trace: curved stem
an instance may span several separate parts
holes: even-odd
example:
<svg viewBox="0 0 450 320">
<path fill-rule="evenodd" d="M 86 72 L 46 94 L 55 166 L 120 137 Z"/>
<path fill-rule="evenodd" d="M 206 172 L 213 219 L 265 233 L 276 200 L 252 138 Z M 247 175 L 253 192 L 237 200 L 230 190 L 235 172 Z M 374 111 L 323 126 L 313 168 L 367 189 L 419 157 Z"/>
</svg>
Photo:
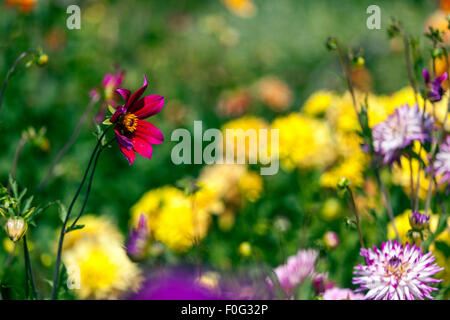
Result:
<svg viewBox="0 0 450 320">
<path fill-rule="evenodd" d="M 53 281 L 52 295 L 51 297 L 53 300 L 58 298 L 57 297 L 59 275 L 61 260 L 62 249 L 64 238 L 66 231 L 66 226 L 70 218 L 70 214 L 77 199 L 86 180 L 88 173 L 97 151 L 101 144 L 103 139 L 110 127 L 108 127 L 103 133 L 99 139 L 92 153 L 87 167 L 84 174 L 81 182 L 68 209 L 67 214 L 63 222 L 63 225 L 61 229 L 59 239 L 56 259 L 55 266 Z"/>
<path fill-rule="evenodd" d="M 3 82 L 2 87 L 0 93 L 0 110 L 1 112 L 2 103 L 5 90 L 10 77 L 21 60 L 25 58 L 28 54 L 34 53 L 34 51 L 30 50 L 28 51 L 26 51 L 19 55 L 17 59 L 15 60 L 13 64 L 8 71 L 6 76 Z"/>
<path fill-rule="evenodd" d="M 80 133 L 82 128 L 85 123 L 90 112 L 98 100 L 99 99 L 94 97 L 90 101 L 79 121 L 74 131 L 69 139 L 61 149 L 53 160 L 45 176 L 37 187 L 37 192 L 40 192 L 46 184 L 52 175 L 54 170 L 56 166 L 59 162 L 64 156 L 73 144 L 77 138 Z"/>
<path fill-rule="evenodd" d="M 26 135 L 22 135 L 22 136 L 16 149 L 14 157 L 13 162 L 10 173 L 10 177 L 13 179 L 15 178 L 15 174 L 17 169 L 18 161 L 21 153 L 24 146 L 28 140 L 28 138 Z M 8 193 L 10 190 L 11 186 L 8 182 Z"/>
<path fill-rule="evenodd" d="M 365 248 L 365 247 L 362 235 L 360 224 L 359 216 L 355 201 L 353 195 L 352 191 L 349 186 L 348 188 L 347 186 L 347 190 L 350 196 L 349 199 L 349 204 L 353 211 L 355 216 L 358 233 L 360 242 L 361 248 Z"/>
<path fill-rule="evenodd" d="M 398 231 L 396 227 L 394 213 L 393 215 L 393 210 L 391 204 L 389 195 L 386 188 L 383 183 L 378 169 L 376 168 L 374 169 L 376 177 L 381 193 L 382 193 L 386 208 L 393 227 L 393 229 L 396 235 L 397 240 L 400 242 L 400 236 Z"/>
</svg>

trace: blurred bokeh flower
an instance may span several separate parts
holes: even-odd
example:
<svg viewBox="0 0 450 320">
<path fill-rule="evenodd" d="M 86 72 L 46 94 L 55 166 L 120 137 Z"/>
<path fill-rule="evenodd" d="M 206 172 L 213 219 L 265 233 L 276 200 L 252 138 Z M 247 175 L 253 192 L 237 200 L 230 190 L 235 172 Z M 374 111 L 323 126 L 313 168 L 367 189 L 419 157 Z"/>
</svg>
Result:
<svg viewBox="0 0 450 320">
<path fill-rule="evenodd" d="M 364 300 L 364 296 L 363 294 L 355 293 L 350 289 L 334 287 L 325 291 L 322 296 L 323 301 L 324 300 Z"/>
<path fill-rule="evenodd" d="M 293 97 L 292 98 L 292 93 L 288 85 L 284 82 L 278 78 L 274 76 L 268 76 L 263 78 L 259 81 L 257 85 L 259 98 L 274 112 L 279 112 L 287 110 L 291 106 Z"/>
<path fill-rule="evenodd" d="M 439 148 L 439 152 L 436 154 L 436 158 L 434 163 L 435 173 L 439 178 L 439 183 L 441 184 L 450 183 L 450 136 L 449 134 Z"/>
<path fill-rule="evenodd" d="M 222 1 L 228 10 L 237 15 L 242 17 L 247 18 L 251 17 L 255 15 L 257 11 L 257 8 L 253 2 L 253 0 L 222 0 Z"/>
</svg>

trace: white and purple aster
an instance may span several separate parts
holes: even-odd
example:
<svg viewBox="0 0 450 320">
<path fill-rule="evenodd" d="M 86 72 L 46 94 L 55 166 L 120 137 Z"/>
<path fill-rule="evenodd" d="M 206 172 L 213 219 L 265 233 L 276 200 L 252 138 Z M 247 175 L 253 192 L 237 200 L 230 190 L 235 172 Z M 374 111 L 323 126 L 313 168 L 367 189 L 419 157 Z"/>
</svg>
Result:
<svg viewBox="0 0 450 320">
<path fill-rule="evenodd" d="M 290 256 L 287 260 L 286 264 L 279 266 L 273 270 L 276 275 L 279 283 L 284 292 L 289 296 L 291 296 L 294 289 L 298 286 L 308 277 L 312 275 L 315 269 L 315 264 L 318 256 L 318 252 L 314 250 L 311 249 L 307 250 L 300 250 L 296 255 Z M 270 278 L 266 280 L 270 287 L 273 287 L 273 284 Z"/>
<path fill-rule="evenodd" d="M 436 156 L 434 163 L 434 167 L 436 176 L 440 177 L 439 184 L 449 183 L 450 186 L 450 135 L 448 135 L 445 140 L 440 146 L 440 149 Z"/>
<path fill-rule="evenodd" d="M 379 249 L 374 246 L 373 249 L 361 249 L 361 254 L 365 259 L 367 265 L 359 265 L 355 267 L 354 276 L 352 283 L 361 286 L 354 292 L 360 292 L 368 290 L 365 296 L 365 300 L 424 300 L 424 298 L 433 299 L 430 293 L 438 289 L 430 286 L 441 281 L 431 277 L 443 269 L 436 264 L 432 252 L 422 253 L 420 249 L 414 245 L 412 246 L 407 243 L 404 246 L 394 240 L 383 243 Z"/>
<path fill-rule="evenodd" d="M 391 164 L 399 159 L 404 149 L 412 144 L 413 140 L 422 142 L 431 139 L 431 132 L 434 122 L 433 118 L 427 114 L 423 115 L 417 104 L 411 107 L 407 103 L 395 109 L 395 112 L 388 117 L 388 119 L 374 126 L 372 132 L 374 151 L 383 157 L 384 164 Z"/>
</svg>

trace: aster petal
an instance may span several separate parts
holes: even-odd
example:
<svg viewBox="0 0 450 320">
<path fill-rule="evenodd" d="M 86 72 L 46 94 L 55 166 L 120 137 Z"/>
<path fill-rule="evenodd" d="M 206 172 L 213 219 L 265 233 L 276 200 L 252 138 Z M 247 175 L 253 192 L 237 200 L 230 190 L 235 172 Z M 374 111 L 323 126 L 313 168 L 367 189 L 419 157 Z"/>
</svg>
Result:
<svg viewBox="0 0 450 320">
<path fill-rule="evenodd" d="M 151 116 L 160 112 L 164 104 L 164 98 L 159 95 L 148 95 L 137 102 L 130 111 L 134 113 L 138 118 L 143 119 L 147 118 Z"/>
<path fill-rule="evenodd" d="M 147 79 L 146 78 L 144 74 L 144 81 L 143 86 L 136 91 L 128 100 L 126 104 L 127 110 L 132 113 L 134 113 L 136 107 L 135 106 L 135 102 L 137 102 L 142 95 L 146 89 L 148 85 Z"/>
</svg>

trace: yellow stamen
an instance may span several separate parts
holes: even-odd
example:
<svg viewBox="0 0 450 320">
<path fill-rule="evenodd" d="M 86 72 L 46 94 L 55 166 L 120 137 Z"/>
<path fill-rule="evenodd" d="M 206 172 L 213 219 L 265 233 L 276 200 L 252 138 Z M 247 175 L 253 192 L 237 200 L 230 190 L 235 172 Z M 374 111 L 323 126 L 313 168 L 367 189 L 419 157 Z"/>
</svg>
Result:
<svg viewBox="0 0 450 320">
<path fill-rule="evenodd" d="M 135 114 L 129 113 L 123 117 L 123 121 L 122 122 L 123 126 L 127 131 L 132 133 L 133 132 L 136 130 L 138 123 L 138 118 Z"/>
</svg>

